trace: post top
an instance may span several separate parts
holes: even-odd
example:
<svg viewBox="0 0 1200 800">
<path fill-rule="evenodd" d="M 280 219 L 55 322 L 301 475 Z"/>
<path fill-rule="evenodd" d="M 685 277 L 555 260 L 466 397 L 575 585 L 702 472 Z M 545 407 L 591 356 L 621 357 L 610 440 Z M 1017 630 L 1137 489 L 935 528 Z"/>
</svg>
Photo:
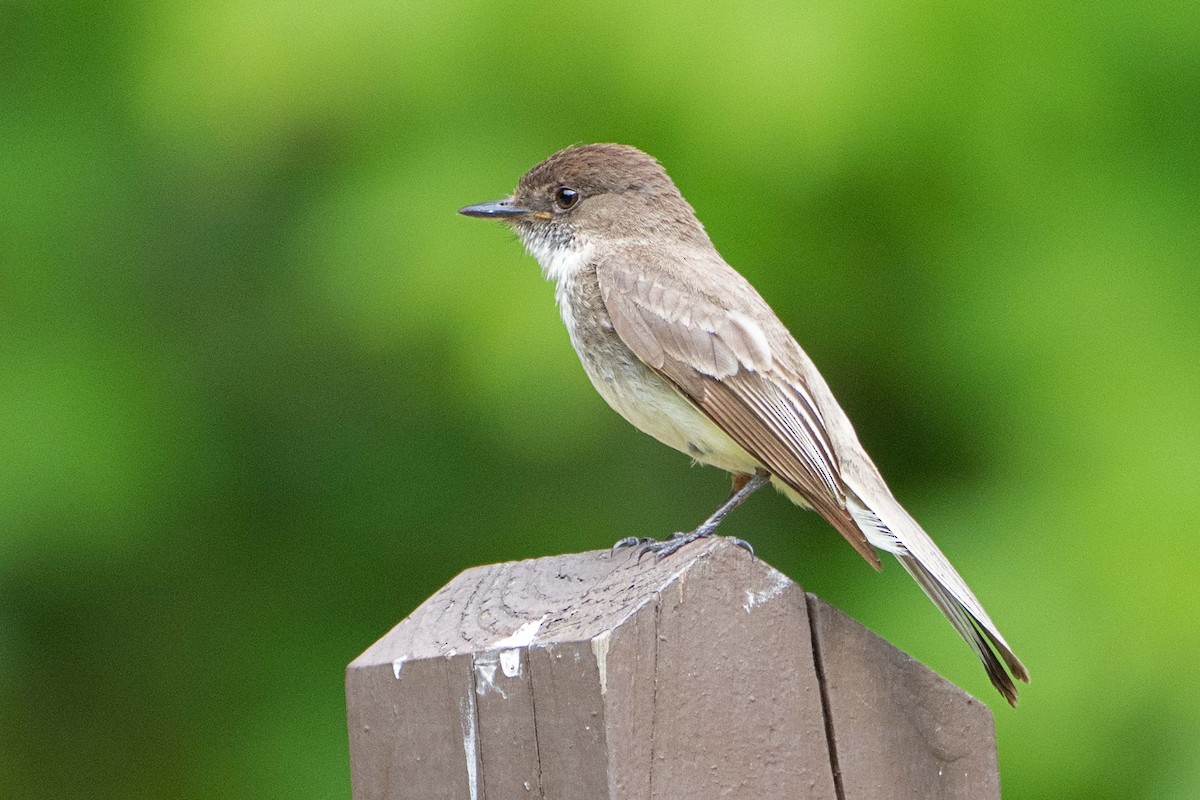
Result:
<svg viewBox="0 0 1200 800">
<path fill-rule="evenodd" d="M 585 552 L 474 567 L 459 574 L 350 664 L 351 669 L 406 660 L 453 656 L 457 654 L 592 639 L 614 629 L 670 585 L 686 579 L 686 574 L 697 567 L 737 565 L 746 572 L 742 587 L 751 608 L 756 597 L 775 596 L 794 583 L 777 570 L 721 537 L 712 537 L 693 544 L 659 563 L 650 554 L 639 561 L 635 548 Z"/>
</svg>

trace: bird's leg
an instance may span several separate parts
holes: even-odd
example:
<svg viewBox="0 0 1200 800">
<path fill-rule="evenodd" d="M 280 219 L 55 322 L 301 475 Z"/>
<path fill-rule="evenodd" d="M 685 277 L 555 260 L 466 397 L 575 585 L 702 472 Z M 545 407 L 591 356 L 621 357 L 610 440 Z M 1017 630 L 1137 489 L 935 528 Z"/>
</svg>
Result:
<svg viewBox="0 0 1200 800">
<path fill-rule="evenodd" d="M 770 476 L 765 470 L 759 469 L 752 475 L 734 475 L 733 482 L 735 491 L 730 498 L 696 529 L 687 533 L 676 533 L 664 541 L 656 541 L 635 537 L 629 537 L 614 544 L 614 550 L 620 547 L 639 545 L 638 558 L 649 552 L 654 552 L 658 560 L 670 555 L 692 541 L 709 536 L 730 512 L 770 480 Z M 732 543 L 744 548 L 753 555 L 753 548 L 744 540 L 731 538 Z"/>
</svg>

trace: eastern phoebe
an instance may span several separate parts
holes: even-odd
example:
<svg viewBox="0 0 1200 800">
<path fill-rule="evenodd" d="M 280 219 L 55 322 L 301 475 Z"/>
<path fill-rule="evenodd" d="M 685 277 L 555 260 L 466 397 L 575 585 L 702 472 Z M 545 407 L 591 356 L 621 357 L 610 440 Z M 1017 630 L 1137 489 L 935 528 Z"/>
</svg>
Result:
<svg viewBox="0 0 1200 800">
<path fill-rule="evenodd" d="M 713 531 L 726 514 L 767 481 L 798 505 L 816 510 L 876 569 L 882 568 L 876 549 L 892 552 L 980 658 L 993 685 L 1015 706 L 1018 696 L 1013 677 L 1028 682 L 1028 674 L 978 600 L 928 535 L 894 498 L 816 367 L 755 289 L 720 257 L 688 202 L 654 158 L 628 145 L 596 144 L 565 148 L 525 173 L 511 197 L 460 209 L 465 216 L 500 219 L 513 229 L 555 287 L 556 300 L 573 345 L 590 380 L 605 400 L 633 426 L 704 464 L 716 466 L 733 474 L 734 494 L 696 530 L 658 542 L 632 539 L 660 558 Z"/>
</svg>

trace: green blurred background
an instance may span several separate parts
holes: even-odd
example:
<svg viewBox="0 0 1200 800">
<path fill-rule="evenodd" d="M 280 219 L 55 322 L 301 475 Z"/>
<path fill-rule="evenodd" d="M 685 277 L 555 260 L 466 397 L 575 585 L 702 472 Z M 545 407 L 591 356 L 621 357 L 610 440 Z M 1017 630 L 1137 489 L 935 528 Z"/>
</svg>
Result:
<svg viewBox="0 0 1200 800">
<path fill-rule="evenodd" d="M 765 558 L 994 707 L 1007 797 L 1186 798 L 1200 796 L 1200 575 L 1192 549 L 1200 475 L 1200 10 L 1188 3 L 1093 4 L 894 2 L 710 6 L 349 2 L 327 5 L 291 3 L 0 3 L 0 796 L 16 798 L 347 798 L 343 665 L 465 566 L 606 546 L 619 537 L 691 528 L 725 495 L 727 480 L 635 432 L 602 404 L 580 370 L 536 265 L 501 227 L 457 217 L 458 206 L 505 195 L 526 168 L 567 143 L 631 142 L 662 159 L 728 259 L 758 286 L 821 367 L 892 486 L 967 576 L 1034 675 L 1017 712 L 1003 706 L 966 649 L 895 563 L 875 576 L 825 522 L 761 495 L 725 524 Z"/>
</svg>

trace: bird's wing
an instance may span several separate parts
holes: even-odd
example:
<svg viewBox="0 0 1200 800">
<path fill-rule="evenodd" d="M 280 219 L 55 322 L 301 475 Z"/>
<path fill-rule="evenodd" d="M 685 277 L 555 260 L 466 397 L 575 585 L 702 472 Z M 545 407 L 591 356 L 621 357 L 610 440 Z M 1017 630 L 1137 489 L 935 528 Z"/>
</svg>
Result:
<svg viewBox="0 0 1200 800">
<path fill-rule="evenodd" d="M 879 557 L 848 510 L 836 445 L 802 371 L 809 364 L 785 328 L 749 283 L 714 254 L 700 252 L 674 255 L 671 262 L 658 264 L 652 276 L 630 255 L 605 259 L 596 265 L 601 296 L 617 334 L 638 358 L 668 379 L 715 424 L 829 521 L 874 568 L 881 568 Z M 709 260 L 700 271 L 685 262 L 688 258 Z"/>
</svg>

